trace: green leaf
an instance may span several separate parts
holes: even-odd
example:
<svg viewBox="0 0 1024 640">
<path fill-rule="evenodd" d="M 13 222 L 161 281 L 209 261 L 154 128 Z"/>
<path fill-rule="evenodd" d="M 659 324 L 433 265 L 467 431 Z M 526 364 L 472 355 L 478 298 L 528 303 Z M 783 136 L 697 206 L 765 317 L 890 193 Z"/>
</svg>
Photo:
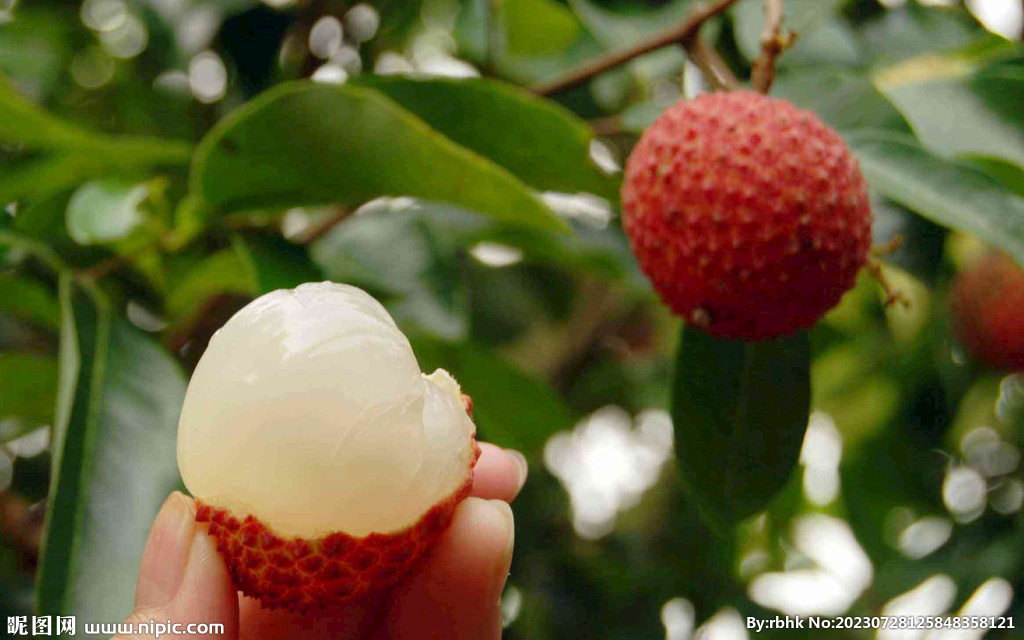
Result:
<svg viewBox="0 0 1024 640">
<path fill-rule="evenodd" d="M 998 63 L 979 69 L 975 63 L 961 55 L 941 57 L 931 55 L 909 60 L 896 67 L 883 70 L 875 75 L 878 86 L 905 115 L 922 143 L 940 154 L 950 156 L 985 156 L 999 158 L 1024 167 L 1024 111 L 1020 97 L 1024 94 L 1024 67 L 1018 64 Z"/>
<path fill-rule="evenodd" d="M 296 82 L 275 87 L 221 121 L 202 142 L 192 169 L 191 182 L 193 192 L 215 207 L 227 210 L 261 206 L 287 206 L 338 202 L 353 205 L 384 195 L 406 195 L 461 205 L 498 220 L 550 229 L 565 229 L 567 225 L 542 203 L 538 197 L 509 172 L 448 139 L 380 93 L 363 87 Z"/>
<path fill-rule="evenodd" d="M 0 421 L 10 418 L 15 418 L 25 423 L 26 428 L 45 424 L 50 424 L 53 418 L 58 369 L 56 359 L 38 354 L 6 352 L 0 354 Z"/>
<path fill-rule="evenodd" d="M 562 5 L 552 0 L 513 0 L 502 5 L 507 40 L 506 45 L 509 53 L 513 55 L 536 56 L 554 54 L 565 50 L 578 37 L 579 25 L 572 13 Z"/>
<path fill-rule="evenodd" d="M 503 447 L 512 447 L 524 452 L 528 456 L 539 455 L 549 435 L 571 426 L 569 411 L 560 397 L 544 382 L 522 371 L 478 345 L 471 343 L 454 344 L 414 338 L 410 341 L 421 367 L 426 373 L 440 367 L 448 371 L 459 381 L 463 391 L 474 400 L 474 419 L 480 431 L 478 437 Z"/>
<path fill-rule="evenodd" d="M 70 29 L 65 12 L 44 6 L 29 7 L 24 5 L 18 8 L 17 19 L 8 20 L 0 31 L 0 74 L 6 74 L 15 82 L 38 97 L 46 97 L 65 75 L 71 52 Z"/>
<path fill-rule="evenodd" d="M 888 129 L 910 133 L 910 127 L 901 114 L 866 76 L 841 69 L 828 69 L 822 70 L 802 69 L 794 72 L 780 74 L 773 85 L 772 95 L 789 100 L 799 107 L 813 111 L 827 125 L 841 132 L 865 128 Z"/>
<path fill-rule="evenodd" d="M 810 411 L 810 344 L 806 332 L 778 340 L 747 343 L 716 338 L 696 330 L 684 329 L 677 359 L 672 405 L 677 455 L 681 474 L 689 491 L 708 522 L 723 530 L 766 508 L 770 500 L 786 483 L 797 462 Z"/>
<path fill-rule="evenodd" d="M 971 163 L 994 178 L 1001 184 L 1015 193 L 1019 196 L 1024 197 L 1024 167 L 996 158 L 982 157 L 970 158 Z"/>
<path fill-rule="evenodd" d="M 860 162 L 863 173 L 874 190 L 942 226 L 963 230 L 1004 250 L 1024 265 L 1024 200 L 1003 188 L 991 177 L 970 165 L 940 158 L 926 151 L 912 138 L 894 132 L 865 130 L 848 134 L 847 141 Z"/>
<path fill-rule="evenodd" d="M 961 7 L 927 7 L 908 2 L 905 6 L 878 12 L 877 16 L 861 25 L 857 31 L 865 56 L 877 64 L 886 64 L 936 50 L 949 51 L 961 49 L 986 37 L 996 38 L 987 34 L 967 10 Z"/>
<path fill-rule="evenodd" d="M 234 248 L 250 266 L 249 271 L 254 274 L 257 295 L 270 292 L 278 289 L 293 288 L 303 283 L 321 281 L 323 277 L 312 261 L 306 248 L 292 243 L 277 235 L 242 234 L 234 237 Z"/>
<path fill-rule="evenodd" d="M 587 28 L 602 42 L 608 47 L 613 48 L 628 47 L 685 19 L 697 3 L 695 0 L 671 0 L 661 4 L 657 8 L 641 10 L 634 5 L 620 11 L 607 8 L 605 4 L 590 0 L 569 0 L 569 5 Z"/>
<path fill-rule="evenodd" d="M 594 193 L 613 199 L 617 197 L 617 182 L 603 174 L 589 158 L 593 132 L 585 122 L 558 104 L 532 95 L 512 85 L 487 79 L 412 79 L 395 76 L 363 76 L 357 83 L 380 91 L 458 144 L 502 166 L 535 189 L 549 191 Z"/>
<path fill-rule="evenodd" d="M 251 261 L 234 246 L 209 255 L 193 267 L 172 287 L 165 301 L 165 309 L 169 322 L 173 326 L 189 320 L 201 309 L 204 302 L 210 297 L 224 293 L 252 296 L 257 295 L 259 290 L 256 270 Z"/>
<path fill-rule="evenodd" d="M 65 148 L 88 145 L 91 141 L 91 134 L 65 122 L 47 113 L 20 95 L 6 78 L 0 77 L 0 140 L 8 142 L 18 142 L 32 148 Z"/>
<path fill-rule="evenodd" d="M 64 318 L 58 409 L 52 451 L 53 466 L 48 511 L 37 583 L 37 610 L 42 615 L 77 615 L 79 620 L 120 620 L 133 606 L 134 581 L 149 527 L 162 501 L 180 482 L 176 466 L 176 425 L 186 385 L 185 377 L 173 358 L 149 338 L 126 323 L 112 318 L 108 307 L 94 290 L 88 298 L 73 293 L 70 275 L 61 277 L 61 301 Z"/>
<path fill-rule="evenodd" d="M 188 161 L 191 150 L 190 145 L 182 142 L 141 136 L 110 136 L 77 127 L 44 111 L 20 95 L 4 77 L 0 76 L 0 141 L 20 144 L 29 149 L 59 150 L 90 154 L 93 164 L 104 166 L 115 164 L 129 165 L 133 162 L 140 164 L 181 164 Z"/>
<path fill-rule="evenodd" d="M 67 225 L 70 236 L 79 244 L 84 245 L 108 243 L 123 239 L 129 235 L 143 220 L 143 213 L 139 207 L 148 197 L 148 186 L 144 183 L 133 183 L 120 179 L 108 178 L 87 183 L 78 188 L 69 201 L 67 212 Z"/>
<path fill-rule="evenodd" d="M 49 329 L 58 329 L 60 322 L 60 310 L 58 302 L 49 290 L 35 281 L 26 278 L 8 274 L 0 276 L 0 311 Z"/>
<path fill-rule="evenodd" d="M 511 55 L 507 48 L 494 47 L 495 51 L 488 48 L 489 18 L 489 3 L 493 0 L 464 0 L 460 5 L 453 32 L 461 56 L 481 66 L 492 65 L 498 69 L 503 77 L 527 84 L 562 74 L 584 62 L 600 55 L 605 50 L 589 31 L 581 30 L 576 38 L 568 48 L 558 53 L 544 56 L 523 56 Z M 491 59 L 492 54 L 497 54 L 498 60 Z"/>
<path fill-rule="evenodd" d="M 88 156 L 68 154 L 49 154 L 20 161 L 4 171 L 0 178 L 0 204 L 22 199 L 36 202 L 45 199 L 96 175 L 103 171 L 104 167 Z"/>
<path fill-rule="evenodd" d="M 83 129 L 49 114 L 18 94 L 6 79 L 0 76 L 0 142 L 18 145 L 22 149 L 43 151 L 44 153 L 20 157 L 0 175 L 0 205 L 19 199 L 40 200 L 91 178 L 115 171 L 134 171 L 154 166 L 185 165 L 191 157 L 191 146 L 183 142 L 140 136 L 111 136 Z"/>
</svg>

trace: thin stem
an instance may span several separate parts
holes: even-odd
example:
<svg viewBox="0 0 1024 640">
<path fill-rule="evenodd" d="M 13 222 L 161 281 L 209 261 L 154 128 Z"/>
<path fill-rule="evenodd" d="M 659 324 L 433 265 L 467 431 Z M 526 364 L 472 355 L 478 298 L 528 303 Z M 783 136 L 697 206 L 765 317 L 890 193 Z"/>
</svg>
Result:
<svg viewBox="0 0 1024 640">
<path fill-rule="evenodd" d="M 301 237 L 298 244 L 308 245 L 323 237 L 328 233 L 336 226 L 351 216 L 355 209 L 353 208 L 339 206 L 327 218 L 313 226 Z"/>
<path fill-rule="evenodd" d="M 883 245 L 873 246 L 870 251 L 872 256 L 878 257 L 885 256 L 889 256 L 893 254 L 901 247 L 904 242 L 904 239 L 902 235 L 896 234 L 893 238 Z"/>
<path fill-rule="evenodd" d="M 711 84 L 718 89 L 731 90 L 737 89 L 740 83 L 722 58 L 712 48 L 708 47 L 697 31 L 688 41 L 683 43 L 691 60 L 700 69 Z"/>
<path fill-rule="evenodd" d="M 782 33 L 782 25 L 784 6 L 784 0 L 765 0 L 764 10 L 765 14 L 765 22 L 761 37 L 762 53 L 754 63 L 752 74 L 752 83 L 755 90 L 766 95 L 770 89 L 775 77 L 775 66 L 776 58 L 784 51 L 792 45 L 797 35 L 793 32 Z"/>
<path fill-rule="evenodd" d="M 541 95 L 549 95 L 577 87 L 594 77 L 645 54 L 673 44 L 684 44 L 692 39 L 706 21 L 722 13 L 738 0 L 718 0 L 710 5 L 698 5 L 691 14 L 682 23 L 667 31 L 628 49 L 610 53 L 569 72 L 558 78 L 535 85 L 532 89 L 534 93 Z"/>
<path fill-rule="evenodd" d="M 589 120 L 589 124 L 595 135 L 602 136 L 609 136 L 618 135 L 624 133 L 624 128 L 620 116 L 614 115 Z"/>
<path fill-rule="evenodd" d="M 884 291 L 887 296 L 882 306 L 889 307 L 898 303 L 905 309 L 911 306 L 909 299 L 898 289 L 894 287 L 885 274 L 881 263 L 874 256 L 869 256 L 866 265 L 866 269 Z"/>
<path fill-rule="evenodd" d="M 83 281 L 95 282 L 115 272 L 128 263 L 129 261 L 127 257 L 122 255 L 113 255 L 102 260 L 82 270 L 77 273 L 78 278 Z"/>
</svg>

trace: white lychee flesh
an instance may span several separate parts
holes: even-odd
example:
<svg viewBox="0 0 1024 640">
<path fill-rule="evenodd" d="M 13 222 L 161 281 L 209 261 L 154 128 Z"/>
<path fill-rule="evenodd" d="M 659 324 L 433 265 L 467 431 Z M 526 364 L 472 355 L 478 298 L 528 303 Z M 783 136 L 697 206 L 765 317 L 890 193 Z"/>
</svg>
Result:
<svg viewBox="0 0 1024 640">
<path fill-rule="evenodd" d="M 430 508 L 448 498 L 464 484 L 475 460 L 474 427 L 464 408 L 458 383 L 444 370 L 422 375 L 409 343 L 382 305 L 362 290 L 348 285 L 325 282 L 265 294 L 236 313 L 212 338 L 191 379 L 180 418 L 177 455 L 182 478 L 190 492 L 205 503 L 241 517 L 253 515 L 280 535 L 309 539 L 338 532 L 356 536 L 399 531 L 415 523 Z"/>
</svg>

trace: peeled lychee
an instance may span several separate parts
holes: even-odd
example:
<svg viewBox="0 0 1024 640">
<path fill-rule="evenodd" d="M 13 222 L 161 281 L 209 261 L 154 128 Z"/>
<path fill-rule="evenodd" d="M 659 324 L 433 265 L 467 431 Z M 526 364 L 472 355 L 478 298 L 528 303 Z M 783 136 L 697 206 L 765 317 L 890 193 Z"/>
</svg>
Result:
<svg viewBox="0 0 1024 640">
<path fill-rule="evenodd" d="M 1001 253 L 993 252 L 986 255 L 959 275 L 954 285 L 951 302 L 954 328 L 960 341 L 978 361 L 997 369 L 1024 370 L 1024 271 L 1010 259 Z"/>
<path fill-rule="evenodd" d="M 787 334 L 814 324 L 852 286 L 870 248 L 872 219 L 866 184 L 857 162 L 840 136 L 811 114 L 781 100 L 746 91 L 707 94 L 672 106 L 644 133 L 628 160 L 622 192 L 623 224 L 640 265 L 668 307 L 691 323 L 712 334 L 746 340 L 760 340 Z"/>
<path fill-rule="evenodd" d="M 447 527 L 457 504 L 468 495 L 478 454 L 474 426 L 457 383 L 445 370 L 422 375 L 409 343 L 382 306 L 362 290 L 342 284 L 320 283 L 265 294 L 238 312 L 213 336 L 190 381 L 179 422 L 178 461 L 182 477 L 198 504 L 197 520 L 205 522 L 239 589 L 270 607 L 310 613 L 360 599 L 393 585 L 414 568 Z"/>
</svg>

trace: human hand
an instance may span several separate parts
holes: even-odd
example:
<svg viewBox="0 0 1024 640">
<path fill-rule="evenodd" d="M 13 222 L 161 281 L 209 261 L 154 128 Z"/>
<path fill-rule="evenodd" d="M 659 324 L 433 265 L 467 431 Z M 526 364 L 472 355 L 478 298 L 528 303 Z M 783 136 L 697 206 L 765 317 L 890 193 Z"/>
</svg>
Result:
<svg viewBox="0 0 1024 640">
<path fill-rule="evenodd" d="M 304 616 L 284 611 L 267 611 L 256 601 L 238 593 L 211 538 L 195 523 L 195 501 L 175 491 L 167 500 L 156 517 L 142 558 L 136 592 L 135 610 L 126 620 L 132 624 L 156 622 L 224 624 L 225 634 L 213 636 L 160 636 L 164 638 L 217 638 L 221 640 L 313 640 L 327 637 L 336 640 L 369 640 L 442 638 L 456 640 L 493 640 L 501 637 L 500 597 L 508 575 L 514 540 L 513 516 L 509 505 L 524 484 L 528 470 L 522 456 L 482 442 L 482 453 L 476 465 L 471 495 L 456 508 L 451 526 L 442 536 L 424 565 L 392 590 L 327 616 Z"/>
</svg>

